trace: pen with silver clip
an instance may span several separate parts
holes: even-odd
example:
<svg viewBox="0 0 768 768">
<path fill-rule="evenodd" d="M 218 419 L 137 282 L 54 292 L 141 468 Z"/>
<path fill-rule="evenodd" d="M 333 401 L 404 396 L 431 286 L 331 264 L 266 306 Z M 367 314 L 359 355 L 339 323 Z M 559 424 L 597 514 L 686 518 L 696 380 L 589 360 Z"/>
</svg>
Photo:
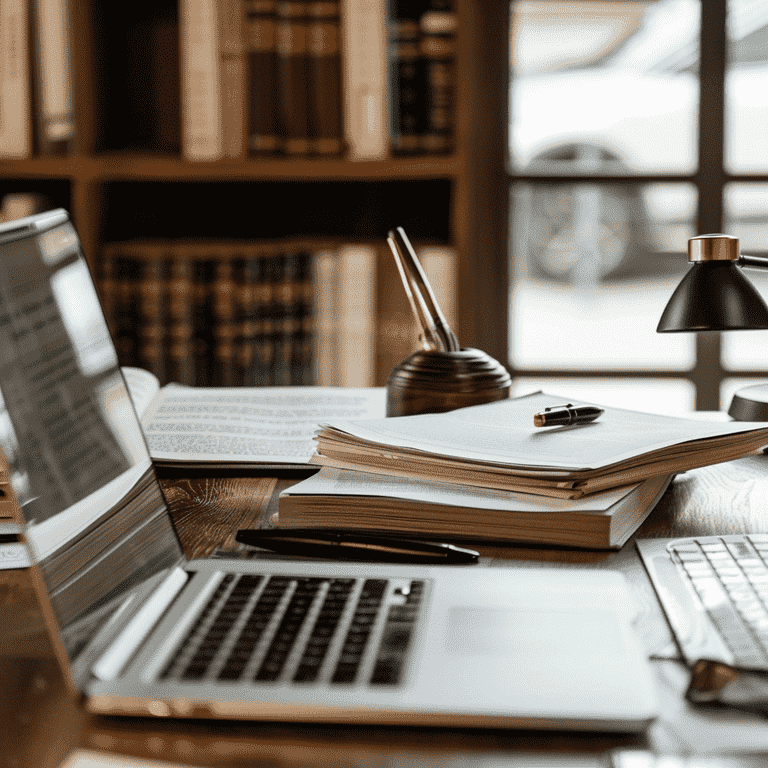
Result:
<svg viewBox="0 0 768 768">
<path fill-rule="evenodd" d="M 479 557 L 478 552 L 449 544 L 406 539 L 392 536 L 355 534 L 319 529 L 241 529 L 235 536 L 236 541 L 282 554 L 294 556 L 366 561 L 371 562 L 447 564 L 465 564 L 476 563 Z"/>
</svg>

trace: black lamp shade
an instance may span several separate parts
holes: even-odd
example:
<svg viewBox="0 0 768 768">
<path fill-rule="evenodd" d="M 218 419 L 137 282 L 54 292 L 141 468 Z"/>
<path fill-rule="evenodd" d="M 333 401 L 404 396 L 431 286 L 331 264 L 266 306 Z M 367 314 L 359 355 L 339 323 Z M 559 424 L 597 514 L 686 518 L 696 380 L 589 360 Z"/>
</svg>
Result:
<svg viewBox="0 0 768 768">
<path fill-rule="evenodd" d="M 693 264 L 671 297 L 659 321 L 657 332 L 677 332 L 718 331 L 756 329 L 768 329 L 768 308 L 758 292 L 732 261 L 707 261 Z"/>
</svg>

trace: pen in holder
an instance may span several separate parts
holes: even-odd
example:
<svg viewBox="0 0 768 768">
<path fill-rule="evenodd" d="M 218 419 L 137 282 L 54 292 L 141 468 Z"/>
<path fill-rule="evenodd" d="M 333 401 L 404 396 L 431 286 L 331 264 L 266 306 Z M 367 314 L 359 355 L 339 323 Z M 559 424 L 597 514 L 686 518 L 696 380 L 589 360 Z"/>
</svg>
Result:
<svg viewBox="0 0 768 768">
<path fill-rule="evenodd" d="M 481 350 L 460 347 L 457 339 L 448 326 L 435 298 L 425 274 L 403 229 L 399 227 L 389 232 L 387 241 L 394 256 L 411 307 L 421 329 L 420 335 L 424 348 L 415 352 L 391 371 L 387 381 L 387 416 L 397 416 L 450 411 L 457 408 L 509 398 L 511 378 L 507 370 L 496 360 Z"/>
</svg>

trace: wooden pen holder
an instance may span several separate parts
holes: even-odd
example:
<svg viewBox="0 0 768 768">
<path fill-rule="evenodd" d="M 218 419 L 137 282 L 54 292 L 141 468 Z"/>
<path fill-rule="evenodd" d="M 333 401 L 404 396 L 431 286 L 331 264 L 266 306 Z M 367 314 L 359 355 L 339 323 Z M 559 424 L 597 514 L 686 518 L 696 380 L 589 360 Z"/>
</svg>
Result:
<svg viewBox="0 0 768 768">
<path fill-rule="evenodd" d="M 462 407 L 505 399 L 509 397 L 511 378 L 506 369 L 496 360 L 480 350 L 466 347 L 457 351 L 447 352 L 421 349 L 393 368 L 387 380 L 387 395 L 386 416 L 396 416 L 443 412 Z"/>
</svg>

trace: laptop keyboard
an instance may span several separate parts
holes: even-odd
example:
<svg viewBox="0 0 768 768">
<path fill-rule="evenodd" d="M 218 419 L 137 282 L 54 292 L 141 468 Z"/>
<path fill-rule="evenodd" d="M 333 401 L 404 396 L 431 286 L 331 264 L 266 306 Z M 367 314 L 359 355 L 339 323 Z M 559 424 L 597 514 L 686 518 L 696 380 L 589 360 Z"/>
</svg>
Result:
<svg viewBox="0 0 768 768">
<path fill-rule="evenodd" d="M 768 534 L 745 534 L 679 539 L 669 543 L 667 549 L 676 565 L 679 576 L 689 584 L 715 629 L 734 656 L 734 665 L 741 668 L 768 671 Z M 665 583 L 661 573 L 650 573 L 663 604 L 671 586 Z M 667 610 L 675 611 L 675 605 L 667 605 Z"/>
<path fill-rule="evenodd" d="M 412 635 L 417 621 L 424 589 L 424 581 L 399 582 L 394 589 L 387 579 L 359 579 L 240 575 L 228 574 L 222 580 L 160 674 L 164 680 L 311 684 L 320 682 L 338 685 L 365 682 L 372 685 L 396 685 L 401 682 Z"/>
</svg>

